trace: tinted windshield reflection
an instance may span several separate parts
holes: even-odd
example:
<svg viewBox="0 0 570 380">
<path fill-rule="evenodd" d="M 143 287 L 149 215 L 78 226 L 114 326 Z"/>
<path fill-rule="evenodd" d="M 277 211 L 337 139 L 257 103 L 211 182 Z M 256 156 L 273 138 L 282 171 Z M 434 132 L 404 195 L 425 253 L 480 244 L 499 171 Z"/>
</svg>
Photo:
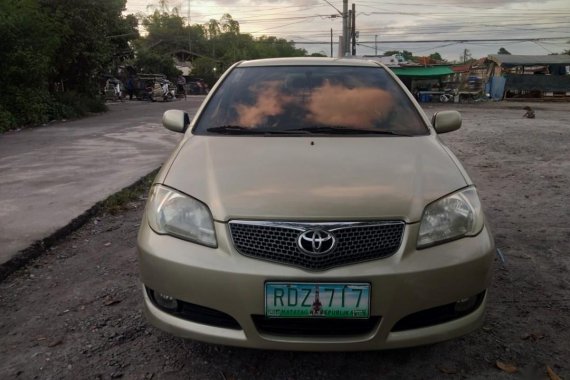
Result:
<svg viewBox="0 0 570 380">
<path fill-rule="evenodd" d="M 272 131 L 285 131 L 294 129 L 318 127 L 328 127 L 386 131 L 391 131 L 409 135 L 418 135 L 429 134 L 419 115 L 402 90 L 382 68 L 339 66 L 285 66 L 283 67 L 256 67 L 236 68 L 222 84 L 202 115 L 193 133 L 199 134 L 205 133 L 205 129 L 226 126 L 231 126 Z"/>
</svg>

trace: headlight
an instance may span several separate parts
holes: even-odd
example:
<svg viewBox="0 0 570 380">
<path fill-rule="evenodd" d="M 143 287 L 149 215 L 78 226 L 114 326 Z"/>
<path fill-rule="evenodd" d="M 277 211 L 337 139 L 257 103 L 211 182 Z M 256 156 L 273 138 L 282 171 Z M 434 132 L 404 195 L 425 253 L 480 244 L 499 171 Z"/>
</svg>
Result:
<svg viewBox="0 0 570 380">
<path fill-rule="evenodd" d="M 418 248 L 422 248 L 467 236 L 473 236 L 478 234 L 482 230 L 484 222 L 484 218 L 480 202 L 475 187 L 468 187 L 429 204 L 424 210 L 420 226 L 417 244 Z"/>
<path fill-rule="evenodd" d="M 147 207 L 147 217 L 150 227 L 156 232 L 160 234 L 166 234 L 215 248 L 217 244 L 214 227 L 213 219 L 207 206 L 195 199 L 170 188 L 160 185 L 154 185 L 151 191 Z"/>
</svg>

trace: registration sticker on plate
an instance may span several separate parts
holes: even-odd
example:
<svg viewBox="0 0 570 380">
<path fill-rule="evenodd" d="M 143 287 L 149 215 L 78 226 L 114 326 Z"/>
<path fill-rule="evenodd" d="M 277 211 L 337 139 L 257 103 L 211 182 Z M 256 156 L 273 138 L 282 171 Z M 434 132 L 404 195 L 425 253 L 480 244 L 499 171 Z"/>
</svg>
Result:
<svg viewBox="0 0 570 380">
<path fill-rule="evenodd" d="M 310 318 L 314 317 L 335 318 L 368 318 L 370 306 L 370 284 L 364 283 L 349 283 L 345 284 L 333 283 L 295 283 L 267 282 L 265 286 L 265 315 L 269 317 L 288 318 Z"/>
</svg>

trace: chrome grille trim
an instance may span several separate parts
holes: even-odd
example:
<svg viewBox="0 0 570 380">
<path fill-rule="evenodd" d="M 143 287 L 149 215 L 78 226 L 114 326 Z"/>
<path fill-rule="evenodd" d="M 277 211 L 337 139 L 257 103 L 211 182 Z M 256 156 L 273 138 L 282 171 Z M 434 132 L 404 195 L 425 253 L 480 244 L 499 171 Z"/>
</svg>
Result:
<svg viewBox="0 0 570 380">
<path fill-rule="evenodd" d="M 397 252 L 401 245 L 405 227 L 405 223 L 401 221 L 349 222 L 320 222 L 315 223 L 268 221 L 233 220 L 228 223 L 229 234 L 234 247 L 242 255 L 258 259 L 290 265 L 312 270 L 323 270 L 345 265 L 388 257 Z M 298 236 L 302 233 L 312 229 L 320 229 L 333 233 L 338 241 L 337 246 L 332 251 L 325 254 L 312 254 L 303 252 L 297 245 Z"/>
</svg>

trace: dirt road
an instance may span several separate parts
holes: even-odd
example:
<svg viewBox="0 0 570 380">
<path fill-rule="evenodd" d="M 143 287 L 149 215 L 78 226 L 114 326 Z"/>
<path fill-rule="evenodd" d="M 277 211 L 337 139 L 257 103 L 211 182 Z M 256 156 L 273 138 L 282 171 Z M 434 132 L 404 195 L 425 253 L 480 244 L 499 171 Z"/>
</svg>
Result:
<svg viewBox="0 0 570 380">
<path fill-rule="evenodd" d="M 536 105 L 536 119 L 522 119 L 522 104 L 490 104 L 457 107 L 463 112 L 465 121 L 463 129 L 442 137 L 463 162 L 477 185 L 499 247 L 506 258 L 504 265 L 497 259 L 486 323 L 483 328 L 465 337 L 436 345 L 402 350 L 359 353 L 308 353 L 260 351 L 210 345 L 172 337 L 147 325 L 141 313 L 141 291 L 138 279 L 135 239 L 144 201 L 130 203 L 128 211 L 115 216 L 101 214 L 45 255 L 0 283 L 0 379 L 60 378 L 195 379 L 355 379 L 359 378 L 374 379 L 548 379 L 546 365 L 563 378 L 570 378 L 570 226 L 570 105 Z M 517 372 L 510 374 L 497 367 L 497 361 L 505 363 Z M 441 108 L 427 105 L 428 114 Z"/>
</svg>

